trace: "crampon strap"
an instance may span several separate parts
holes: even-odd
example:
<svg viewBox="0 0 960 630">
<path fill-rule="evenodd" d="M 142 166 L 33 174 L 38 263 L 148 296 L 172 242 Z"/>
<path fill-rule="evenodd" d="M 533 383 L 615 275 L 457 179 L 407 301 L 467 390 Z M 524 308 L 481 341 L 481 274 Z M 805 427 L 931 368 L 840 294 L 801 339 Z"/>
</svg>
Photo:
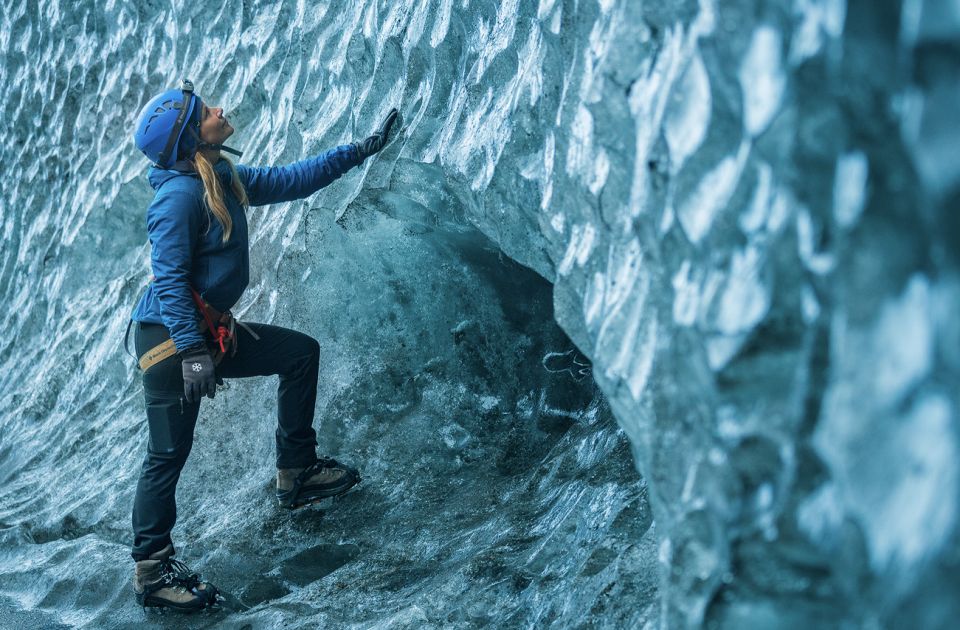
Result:
<svg viewBox="0 0 960 630">
<path fill-rule="evenodd" d="M 335 459 L 327 457 L 320 457 L 315 462 L 304 469 L 295 479 L 289 494 L 283 505 L 288 508 L 293 508 L 297 506 L 297 501 L 303 486 L 308 479 L 325 468 L 334 468 L 340 465 Z"/>
<path fill-rule="evenodd" d="M 203 583 L 200 579 L 200 575 L 191 571 L 185 564 L 177 560 L 171 559 L 167 559 L 160 564 L 161 572 L 161 579 L 151 584 L 145 585 L 144 588 L 146 594 L 151 594 L 163 588 L 170 587 L 182 587 L 193 593 Z"/>
</svg>

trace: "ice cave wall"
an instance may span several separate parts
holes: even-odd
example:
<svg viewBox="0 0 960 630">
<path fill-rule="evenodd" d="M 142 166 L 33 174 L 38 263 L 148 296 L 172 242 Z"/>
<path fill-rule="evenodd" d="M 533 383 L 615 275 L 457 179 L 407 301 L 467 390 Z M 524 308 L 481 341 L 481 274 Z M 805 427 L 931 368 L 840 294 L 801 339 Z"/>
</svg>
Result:
<svg viewBox="0 0 960 630">
<path fill-rule="evenodd" d="M 459 121 L 437 152 L 437 161 L 472 194 L 468 217 L 513 257 L 554 281 L 557 319 L 594 363 L 594 374 L 631 439 L 655 508 L 663 567 L 663 620 L 670 626 L 717 620 L 733 626 L 837 621 L 946 624 L 955 608 L 957 529 L 957 205 L 960 176 L 955 157 L 960 124 L 949 112 L 958 92 L 960 10 L 954 2 L 799 2 L 539 3 L 534 21 L 502 4 L 489 32 L 474 33 L 480 59 L 465 71 L 474 86 L 443 101 Z M 524 45 L 486 62 L 492 44 L 507 36 Z"/>
<path fill-rule="evenodd" d="M 639 468 L 650 485 L 660 535 L 666 623 L 699 623 L 705 615 L 732 623 L 923 618 L 938 626 L 955 604 L 945 584 L 955 583 L 957 464 L 956 279 L 957 121 L 945 113 L 957 92 L 958 8 L 929 2 L 678 3 L 671 5 L 635 2 L 575 6 L 541 1 L 536 20 L 512 19 L 504 4 L 489 32 L 472 35 L 480 59 L 464 71 L 476 86 L 442 101 L 446 115 L 459 120 L 433 155 L 460 190 L 469 190 L 468 217 L 513 257 L 554 281 L 557 319 L 595 364 L 595 375 L 634 444 Z M 518 52 L 484 60 L 500 37 L 526 42 Z"/>
</svg>

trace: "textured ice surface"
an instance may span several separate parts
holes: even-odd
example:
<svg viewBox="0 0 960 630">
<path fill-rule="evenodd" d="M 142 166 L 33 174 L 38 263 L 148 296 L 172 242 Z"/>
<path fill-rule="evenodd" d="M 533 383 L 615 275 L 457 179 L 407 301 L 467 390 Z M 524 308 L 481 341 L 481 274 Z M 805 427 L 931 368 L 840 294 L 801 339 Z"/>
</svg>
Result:
<svg viewBox="0 0 960 630">
<path fill-rule="evenodd" d="M 269 506 L 274 383 L 237 381 L 204 408 L 180 492 L 179 547 L 233 596 L 232 627 L 598 626 L 603 627 L 947 627 L 958 617 L 958 438 L 960 187 L 960 9 L 954 0 L 542 1 L 411 0 L 398 2 L 234 3 L 213 10 L 198 3 L 6 3 L 0 15 L 0 79 L 4 115 L 0 151 L 0 621 L 21 611 L 28 623 L 98 626 L 142 624 L 129 592 L 128 516 L 145 437 L 139 383 L 119 345 L 127 315 L 149 274 L 142 215 L 151 197 L 143 160 L 128 137 L 137 110 L 150 95 L 187 74 L 208 101 L 227 108 L 247 164 L 281 164 L 363 135 L 395 104 L 402 112 L 402 131 L 382 155 L 308 200 L 251 211 L 252 282 L 236 311 L 244 318 L 298 327 L 319 338 L 325 358 L 317 412 L 323 449 L 360 464 L 367 479 L 361 489 L 325 510 L 288 517 Z"/>
</svg>

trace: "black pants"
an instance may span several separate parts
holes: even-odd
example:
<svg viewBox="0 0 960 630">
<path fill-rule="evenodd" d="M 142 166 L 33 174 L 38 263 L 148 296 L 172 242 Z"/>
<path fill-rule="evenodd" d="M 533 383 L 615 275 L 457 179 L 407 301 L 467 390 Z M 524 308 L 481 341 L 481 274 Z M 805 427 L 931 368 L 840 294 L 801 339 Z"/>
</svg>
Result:
<svg viewBox="0 0 960 630">
<path fill-rule="evenodd" d="M 170 533 L 176 521 L 175 490 L 181 471 L 192 448 L 194 429 L 201 402 L 188 403 L 185 399 L 180 356 L 175 355 L 153 366 L 142 375 L 149 432 L 149 444 L 137 487 L 132 518 L 134 534 L 132 557 L 139 561 L 171 544 Z M 276 431 L 276 463 L 278 468 L 306 467 L 316 461 L 316 434 L 312 427 L 319 370 L 319 343 L 304 333 L 269 325 L 247 323 L 260 339 L 254 339 L 241 325 L 236 328 L 239 343 L 236 355 L 225 357 L 217 368 L 217 375 L 226 378 L 279 375 L 278 400 L 278 427 Z M 136 323 L 135 343 L 137 357 L 170 337 L 164 325 Z"/>
</svg>

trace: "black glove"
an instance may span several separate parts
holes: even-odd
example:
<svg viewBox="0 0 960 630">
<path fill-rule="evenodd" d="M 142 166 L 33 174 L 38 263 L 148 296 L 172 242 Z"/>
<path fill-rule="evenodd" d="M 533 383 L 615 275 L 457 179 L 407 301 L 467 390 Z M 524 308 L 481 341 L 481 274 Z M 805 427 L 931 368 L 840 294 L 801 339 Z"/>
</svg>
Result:
<svg viewBox="0 0 960 630">
<path fill-rule="evenodd" d="M 355 145 L 362 161 L 380 151 L 388 142 L 389 133 L 398 115 L 398 109 L 392 108 L 378 130 L 372 135 L 359 142 L 355 143 Z"/>
<path fill-rule="evenodd" d="M 211 399 L 215 396 L 217 381 L 212 356 L 205 346 L 197 346 L 186 350 L 181 353 L 182 361 L 182 370 L 184 385 L 184 393 L 186 401 L 190 403 L 199 402 L 205 394 Z"/>
</svg>

